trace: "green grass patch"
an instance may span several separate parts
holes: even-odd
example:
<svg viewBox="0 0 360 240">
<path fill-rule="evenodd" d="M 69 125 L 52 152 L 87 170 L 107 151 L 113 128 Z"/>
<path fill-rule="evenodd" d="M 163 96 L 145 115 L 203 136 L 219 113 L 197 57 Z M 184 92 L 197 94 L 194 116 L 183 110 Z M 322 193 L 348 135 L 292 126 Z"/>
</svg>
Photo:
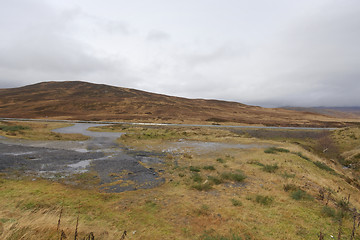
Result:
<svg viewBox="0 0 360 240">
<path fill-rule="evenodd" d="M 332 208 L 328 206 L 324 206 L 321 210 L 321 214 L 327 217 L 330 217 L 335 218 L 336 214 L 336 213 L 335 209 Z"/>
<path fill-rule="evenodd" d="M 306 192 L 306 191 L 299 189 L 297 190 L 292 192 L 291 194 L 291 198 L 293 198 L 295 200 L 313 200 L 313 197 Z"/>
<path fill-rule="evenodd" d="M 199 183 L 203 181 L 203 179 L 201 175 L 197 173 L 193 173 L 191 177 L 191 178 L 194 182 L 198 182 Z"/>
<path fill-rule="evenodd" d="M 269 173 L 273 173 L 279 168 L 277 164 L 269 165 L 267 164 L 263 166 L 262 170 Z"/>
<path fill-rule="evenodd" d="M 201 172 L 200 167 L 196 166 L 190 166 L 189 169 L 190 171 L 195 172 L 200 172 L 200 170 Z"/>
<path fill-rule="evenodd" d="M 242 206 L 242 202 L 240 200 L 236 199 L 231 199 L 232 205 L 235 206 Z"/>
<path fill-rule="evenodd" d="M 311 161 L 311 159 L 305 156 L 300 152 L 298 152 L 294 153 L 294 154 L 308 161 Z"/>
<path fill-rule="evenodd" d="M 224 182 L 223 181 L 221 178 L 213 176 L 208 176 L 208 180 L 212 182 L 213 184 L 218 185 Z"/>
<path fill-rule="evenodd" d="M 262 167 L 265 165 L 259 162 L 260 161 L 253 160 L 251 161 L 250 161 L 247 163 L 259 166 L 263 166 Z"/>
<path fill-rule="evenodd" d="M 334 169 L 331 168 L 325 164 L 319 161 L 314 161 L 316 162 L 313 162 L 317 167 L 323 170 L 333 173 L 335 173 Z"/>
<path fill-rule="evenodd" d="M 291 178 L 295 178 L 296 174 L 287 173 L 286 171 L 282 174 L 281 175 L 282 177 L 286 179 Z"/>
<path fill-rule="evenodd" d="M 209 183 L 196 183 L 198 184 L 194 184 L 193 183 L 192 188 L 197 190 L 200 191 L 208 191 L 212 189 L 212 185 Z"/>
<path fill-rule="evenodd" d="M 10 124 L 10 126 L 4 125 L 0 125 L 0 130 L 7 132 L 12 132 L 24 130 L 27 130 L 32 129 L 30 127 L 18 125 L 11 126 Z"/>
<path fill-rule="evenodd" d="M 277 153 L 278 152 L 286 153 L 290 152 L 289 150 L 284 148 L 271 147 L 266 149 L 265 148 L 264 153 L 273 154 Z"/>
<path fill-rule="evenodd" d="M 221 174 L 221 178 L 224 180 L 228 180 L 237 182 L 241 182 L 245 180 L 246 178 L 247 177 L 244 174 L 240 173 L 238 173 L 226 172 Z"/>
<path fill-rule="evenodd" d="M 256 202 L 263 205 L 268 205 L 272 204 L 274 200 L 273 197 L 261 195 L 257 195 L 255 199 Z"/>
<path fill-rule="evenodd" d="M 221 158 L 217 158 L 216 161 L 220 163 L 225 163 L 226 161 L 225 160 Z"/>
<path fill-rule="evenodd" d="M 294 184 L 285 184 L 283 187 L 284 191 L 287 192 L 291 192 L 299 190 L 299 187 Z"/>
<path fill-rule="evenodd" d="M 203 169 L 206 170 L 212 170 L 210 171 L 216 170 L 214 166 L 212 165 L 206 165 L 208 166 L 203 166 Z"/>
</svg>

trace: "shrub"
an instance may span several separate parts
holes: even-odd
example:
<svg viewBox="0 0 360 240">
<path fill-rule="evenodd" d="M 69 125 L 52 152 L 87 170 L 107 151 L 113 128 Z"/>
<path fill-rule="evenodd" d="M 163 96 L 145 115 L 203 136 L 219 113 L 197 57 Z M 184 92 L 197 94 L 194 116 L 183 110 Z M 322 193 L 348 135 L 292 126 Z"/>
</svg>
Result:
<svg viewBox="0 0 360 240">
<path fill-rule="evenodd" d="M 265 165 L 255 160 L 251 160 L 253 161 L 250 161 L 247 163 L 256 165 L 264 167 L 263 166 Z"/>
<path fill-rule="evenodd" d="M 192 174 L 192 175 L 191 179 L 195 182 L 202 182 L 203 180 L 203 179 L 200 174 L 196 173 Z"/>
<path fill-rule="evenodd" d="M 208 205 L 204 204 L 200 207 L 200 208 L 195 210 L 194 212 L 198 215 L 200 216 L 201 215 L 209 215 L 210 211 L 210 207 Z"/>
<path fill-rule="evenodd" d="M 289 192 L 290 190 L 290 192 L 295 191 L 299 189 L 299 187 L 293 184 L 285 184 L 283 188 L 285 192 Z"/>
<path fill-rule="evenodd" d="M 192 166 L 190 166 L 189 169 L 190 171 L 195 172 L 200 172 L 200 167 Z"/>
<path fill-rule="evenodd" d="M 215 185 L 219 185 L 219 184 L 223 183 L 222 179 L 221 179 L 217 177 L 212 176 L 208 176 L 208 180 L 215 184 Z"/>
<path fill-rule="evenodd" d="M 229 180 L 237 182 L 242 182 L 246 177 L 244 174 L 240 173 L 236 173 L 226 172 L 221 174 L 221 178 L 225 180 Z"/>
<path fill-rule="evenodd" d="M 199 191 L 208 191 L 212 189 L 212 185 L 209 183 L 200 183 L 192 185 L 192 189 L 193 188 Z"/>
<path fill-rule="evenodd" d="M 336 215 L 336 211 L 332 208 L 327 206 L 324 206 L 321 211 L 322 214 L 327 217 L 332 217 L 333 219 Z"/>
<path fill-rule="evenodd" d="M 286 153 L 291 152 L 287 149 L 274 147 L 271 147 L 266 149 L 265 148 L 264 153 L 274 154 L 278 152 L 282 152 Z"/>
<path fill-rule="evenodd" d="M 215 170 L 215 167 L 212 165 L 207 165 L 209 166 L 204 166 L 203 169 L 206 170 Z"/>
<path fill-rule="evenodd" d="M 312 199 L 314 198 L 303 190 L 299 189 L 295 191 L 294 190 L 291 194 L 291 197 L 295 200 L 314 200 Z"/>
<path fill-rule="evenodd" d="M 225 163 L 225 160 L 221 158 L 217 158 L 216 161 L 220 163 Z"/>
<path fill-rule="evenodd" d="M 281 176 L 284 178 L 293 178 L 297 175 L 295 174 L 290 174 L 286 172 L 284 172 Z"/>
<path fill-rule="evenodd" d="M 257 203 L 264 205 L 270 205 L 273 201 L 273 197 L 260 195 L 257 195 L 255 200 L 256 200 Z"/>
<path fill-rule="evenodd" d="M 234 207 L 235 206 L 242 206 L 242 202 L 239 200 L 235 199 L 231 199 L 231 201 Z"/>
<path fill-rule="evenodd" d="M 262 170 L 266 172 L 273 173 L 278 169 L 278 168 L 277 164 L 271 165 L 266 164 L 266 165 L 263 166 Z"/>
</svg>

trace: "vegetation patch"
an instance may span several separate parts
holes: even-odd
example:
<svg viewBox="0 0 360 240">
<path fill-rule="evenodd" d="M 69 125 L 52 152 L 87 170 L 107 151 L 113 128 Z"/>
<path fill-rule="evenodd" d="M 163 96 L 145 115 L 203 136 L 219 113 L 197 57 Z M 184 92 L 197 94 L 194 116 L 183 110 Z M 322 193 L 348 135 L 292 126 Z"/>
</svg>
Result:
<svg viewBox="0 0 360 240">
<path fill-rule="evenodd" d="M 331 168 L 325 164 L 319 161 L 314 161 L 316 162 L 313 162 L 317 167 L 321 169 L 329 172 L 334 174 L 335 173 L 334 169 Z"/>
<path fill-rule="evenodd" d="M 240 173 L 238 173 L 226 172 L 221 174 L 221 178 L 224 180 L 228 180 L 237 182 L 241 182 L 245 180 L 246 178 L 247 177 L 244 174 Z"/>
<path fill-rule="evenodd" d="M 221 178 L 213 176 L 208 176 L 208 180 L 212 182 L 213 184 L 218 185 L 224 182 L 223 181 Z"/>
<path fill-rule="evenodd" d="M 263 166 L 262 170 L 269 173 L 273 173 L 279 168 L 277 164 L 269 165 L 267 164 Z"/>
<path fill-rule="evenodd" d="M 203 166 L 204 171 L 205 170 L 209 170 L 211 171 L 215 170 L 215 167 L 212 165 L 206 165 L 208 166 Z"/>
<path fill-rule="evenodd" d="M 193 183 L 192 188 L 197 190 L 200 191 L 208 191 L 212 189 L 212 185 L 208 182 L 206 183 L 200 183 L 194 184 Z"/>
<path fill-rule="evenodd" d="M 265 148 L 264 153 L 273 154 L 278 153 L 276 152 L 287 153 L 291 152 L 289 150 L 284 148 L 271 147 L 266 149 Z"/>
<path fill-rule="evenodd" d="M 13 132 L 17 131 L 26 130 L 30 129 L 30 127 L 19 125 L 10 126 L 4 125 L 0 125 L 0 130 L 7 132 Z"/>
<path fill-rule="evenodd" d="M 190 171 L 195 172 L 200 172 L 200 170 L 201 172 L 200 167 L 196 166 L 190 166 L 189 169 Z"/>
<path fill-rule="evenodd" d="M 192 174 L 191 178 L 194 182 L 198 182 L 198 183 L 203 181 L 203 179 L 201 175 L 197 173 L 193 173 L 195 174 Z"/>
<path fill-rule="evenodd" d="M 291 192 L 296 191 L 300 188 L 294 184 L 285 184 L 283 187 L 284 191 L 287 192 Z"/>
<path fill-rule="evenodd" d="M 268 205 L 272 204 L 274 200 L 273 197 L 261 195 L 257 195 L 255 199 L 256 202 L 263 205 Z"/>
<path fill-rule="evenodd" d="M 298 152 L 294 153 L 294 154 L 308 161 L 311 161 L 311 159 L 305 156 L 300 152 Z"/>
<path fill-rule="evenodd" d="M 292 192 L 291 194 L 291 198 L 295 200 L 313 200 L 313 197 L 306 192 L 306 191 L 299 189 L 297 190 Z"/>
<path fill-rule="evenodd" d="M 242 206 L 242 202 L 240 200 L 236 199 L 232 198 L 234 199 L 231 199 L 232 205 L 235 206 Z"/>
</svg>

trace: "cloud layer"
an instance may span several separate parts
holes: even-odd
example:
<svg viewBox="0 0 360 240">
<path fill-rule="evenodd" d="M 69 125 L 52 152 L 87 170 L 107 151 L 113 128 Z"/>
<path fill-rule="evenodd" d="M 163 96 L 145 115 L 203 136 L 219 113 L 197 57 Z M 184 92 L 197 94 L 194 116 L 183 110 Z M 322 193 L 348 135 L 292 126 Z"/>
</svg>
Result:
<svg viewBox="0 0 360 240">
<path fill-rule="evenodd" d="M 0 88 L 15 87 L 42 81 L 57 80 L 82 80 L 193 98 L 215 98 L 265 106 L 352 106 L 360 104 L 360 44 L 360 2 L 353 0 L 342 2 L 330 0 L 310 1 L 281 0 L 271 3 L 265 0 L 248 1 L 230 0 L 225 2 L 220 0 L 178 1 L 166 0 L 144 1 L 110 1 L 106 4 L 95 1 L 82 0 L 72 1 L 5 0 L 0 9 Z"/>
</svg>

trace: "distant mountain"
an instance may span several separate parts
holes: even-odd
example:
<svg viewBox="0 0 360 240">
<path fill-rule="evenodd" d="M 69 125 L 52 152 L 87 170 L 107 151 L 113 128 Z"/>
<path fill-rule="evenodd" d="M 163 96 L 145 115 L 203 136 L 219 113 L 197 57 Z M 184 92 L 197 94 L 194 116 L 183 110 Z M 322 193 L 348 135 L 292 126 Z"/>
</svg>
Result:
<svg viewBox="0 0 360 240">
<path fill-rule="evenodd" d="M 230 124 L 252 124 L 274 126 L 344 126 L 342 120 L 312 112 L 304 112 L 275 108 L 264 108 L 256 106 L 250 106 L 235 102 L 222 101 L 216 100 L 190 99 L 157 94 L 131 89 L 77 81 L 66 81 L 62 82 L 45 82 L 17 88 L 0 89 L 0 117 L 48 118 L 59 119 L 138 121 L 157 122 L 187 123 Z"/>
<path fill-rule="evenodd" d="M 360 119 L 360 107 L 354 106 L 352 107 L 311 107 L 307 108 L 303 107 L 284 107 L 284 109 L 299 111 L 304 112 L 308 112 L 312 113 L 321 114 L 338 118 L 349 118 Z"/>
</svg>

